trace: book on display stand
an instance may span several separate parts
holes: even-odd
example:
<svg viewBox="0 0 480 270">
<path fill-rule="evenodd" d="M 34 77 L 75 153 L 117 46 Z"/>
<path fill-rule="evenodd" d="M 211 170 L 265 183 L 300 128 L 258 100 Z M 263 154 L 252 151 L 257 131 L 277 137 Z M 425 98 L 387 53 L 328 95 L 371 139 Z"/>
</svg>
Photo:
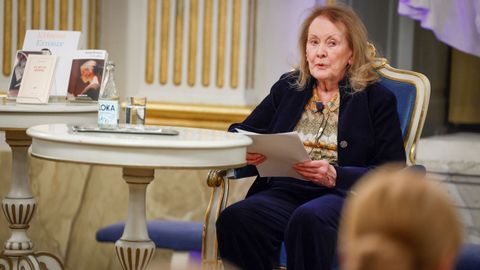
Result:
<svg viewBox="0 0 480 270">
<path fill-rule="evenodd" d="M 26 51 L 20 50 L 16 52 L 16 59 L 13 67 L 12 72 L 10 79 L 8 92 L 6 97 L 11 100 L 15 100 L 18 94 L 22 81 L 25 68 L 27 61 L 29 55 L 34 54 L 50 54 L 46 51 Z"/>
<path fill-rule="evenodd" d="M 72 60 L 67 96 L 68 100 L 73 101 L 94 101 L 98 100 L 100 90 L 104 76 L 104 71 L 108 56 L 108 53 L 104 50 L 77 50 Z"/>
<path fill-rule="evenodd" d="M 38 104 L 48 104 L 50 93 L 52 88 L 55 88 L 54 81 L 54 75 L 58 56 L 52 55 L 33 54 L 28 57 L 23 75 L 23 77 L 16 100 L 17 103 Z"/>
</svg>

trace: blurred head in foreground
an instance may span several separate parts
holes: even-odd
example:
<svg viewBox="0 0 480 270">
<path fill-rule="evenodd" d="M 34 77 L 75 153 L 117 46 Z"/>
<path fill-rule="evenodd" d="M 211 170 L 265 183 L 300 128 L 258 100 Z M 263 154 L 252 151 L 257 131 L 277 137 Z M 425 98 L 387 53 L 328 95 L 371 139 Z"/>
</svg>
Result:
<svg viewBox="0 0 480 270">
<path fill-rule="evenodd" d="M 461 242 L 461 229 L 456 212 L 446 194 L 437 183 L 426 179 L 424 175 L 404 170 L 393 172 L 386 167 L 368 176 L 355 187 L 356 193 L 347 199 L 340 230 L 339 243 L 342 270 L 379 270 L 383 269 L 396 270 L 452 270 Z"/>
</svg>

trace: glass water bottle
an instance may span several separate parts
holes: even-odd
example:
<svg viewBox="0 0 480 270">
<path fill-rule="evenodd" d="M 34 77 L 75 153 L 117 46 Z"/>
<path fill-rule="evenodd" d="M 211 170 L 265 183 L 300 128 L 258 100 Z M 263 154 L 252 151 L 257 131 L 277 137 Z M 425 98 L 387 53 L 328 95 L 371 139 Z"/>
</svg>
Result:
<svg viewBox="0 0 480 270">
<path fill-rule="evenodd" d="M 119 109 L 120 111 L 119 102 L 119 97 L 114 78 L 114 74 L 115 66 L 113 62 L 109 61 L 106 67 L 105 77 L 101 93 L 98 100 L 98 124 L 99 128 L 104 129 L 117 129 L 119 122 Z"/>
</svg>

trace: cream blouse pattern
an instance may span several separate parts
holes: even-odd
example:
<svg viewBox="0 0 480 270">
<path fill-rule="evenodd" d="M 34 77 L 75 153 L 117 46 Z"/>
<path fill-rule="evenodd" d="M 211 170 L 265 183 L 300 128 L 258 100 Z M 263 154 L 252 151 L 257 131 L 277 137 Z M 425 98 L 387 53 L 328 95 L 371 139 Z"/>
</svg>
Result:
<svg viewBox="0 0 480 270">
<path fill-rule="evenodd" d="M 318 100 L 315 89 L 313 89 L 314 94 L 305 107 L 305 109 L 301 117 L 294 130 L 297 131 L 302 141 L 307 152 L 312 160 L 318 160 L 322 159 L 326 160 L 333 165 L 337 164 L 337 136 L 338 122 L 340 98 L 338 93 L 329 101 L 324 105 L 323 114 L 317 111 L 316 103 Z"/>
</svg>

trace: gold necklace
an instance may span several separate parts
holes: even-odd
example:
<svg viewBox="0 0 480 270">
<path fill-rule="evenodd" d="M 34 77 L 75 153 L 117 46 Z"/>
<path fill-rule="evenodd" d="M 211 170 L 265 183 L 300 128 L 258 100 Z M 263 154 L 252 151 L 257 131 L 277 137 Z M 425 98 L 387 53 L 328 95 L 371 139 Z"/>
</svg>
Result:
<svg viewBox="0 0 480 270">
<path fill-rule="evenodd" d="M 310 100 L 305 108 L 306 109 L 307 109 L 314 113 L 318 111 L 317 106 L 317 102 L 321 102 L 319 98 L 315 87 L 314 89 L 313 87 L 312 96 Z"/>
<path fill-rule="evenodd" d="M 324 104 L 324 110 L 333 111 L 339 106 L 339 94 L 338 90 L 337 93 L 328 101 L 324 103 L 321 101 L 316 90 L 318 89 L 314 88 L 313 87 L 312 96 L 310 100 L 305 107 L 305 109 L 307 109 L 314 113 L 318 112 L 317 105 L 318 102 L 322 102 L 322 104 Z"/>
</svg>

